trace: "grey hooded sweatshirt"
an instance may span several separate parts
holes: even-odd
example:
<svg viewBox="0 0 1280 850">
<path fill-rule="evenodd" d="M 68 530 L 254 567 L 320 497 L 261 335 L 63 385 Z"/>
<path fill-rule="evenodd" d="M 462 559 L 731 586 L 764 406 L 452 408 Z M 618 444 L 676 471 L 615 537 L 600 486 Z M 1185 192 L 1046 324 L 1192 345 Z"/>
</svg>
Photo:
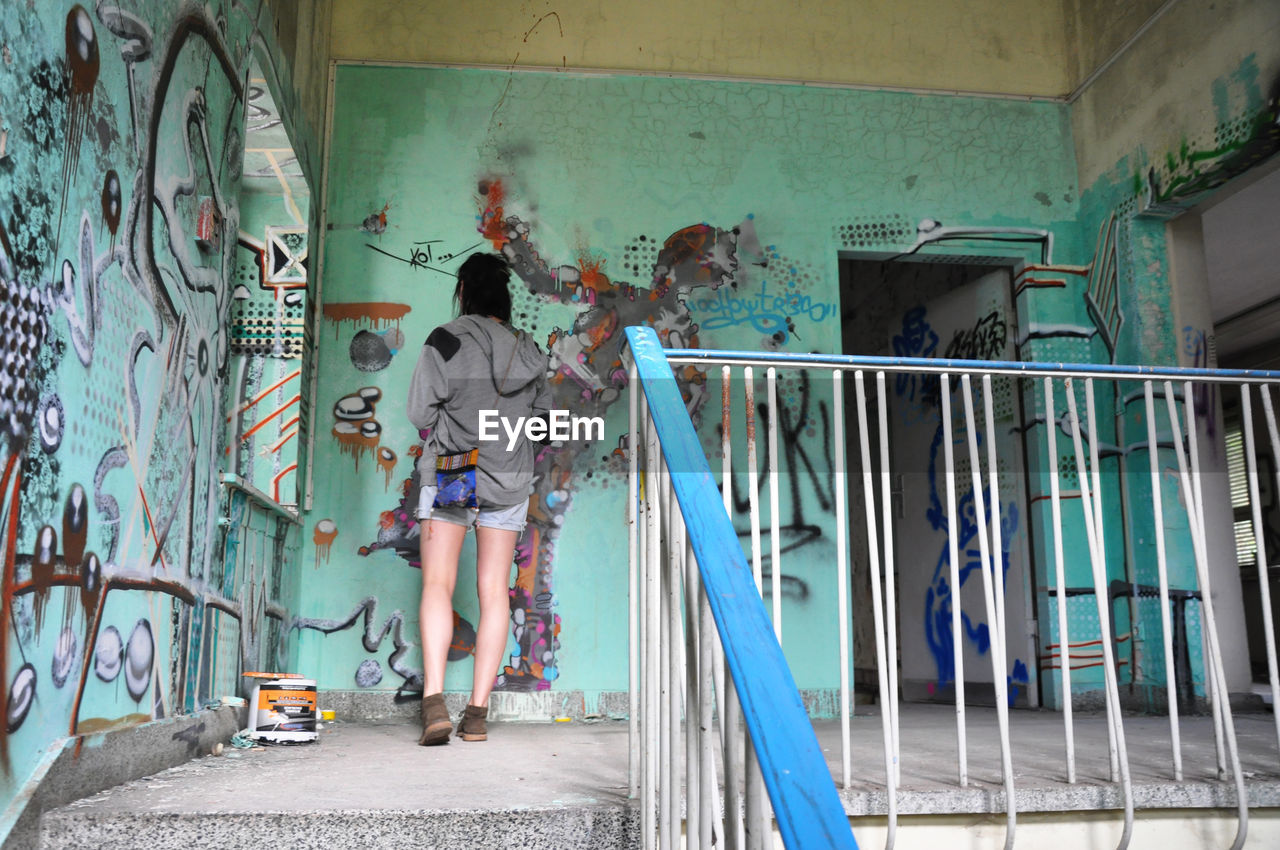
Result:
<svg viewBox="0 0 1280 850">
<path fill-rule="evenodd" d="M 533 475 L 535 445 L 521 434 L 508 450 L 509 436 L 501 423 L 489 429 L 498 439 L 480 441 L 480 410 L 497 411 L 496 418 L 515 427 L 520 418 L 546 416 L 552 399 L 546 380 L 549 361 L 531 337 L 491 318 L 467 314 L 433 330 L 422 348 L 409 388 L 407 411 L 411 423 L 428 433 L 418 467 L 423 484 L 434 484 L 436 456 L 479 448 L 477 468 L 477 499 L 482 507 L 502 507 L 519 504 L 528 498 Z"/>
</svg>

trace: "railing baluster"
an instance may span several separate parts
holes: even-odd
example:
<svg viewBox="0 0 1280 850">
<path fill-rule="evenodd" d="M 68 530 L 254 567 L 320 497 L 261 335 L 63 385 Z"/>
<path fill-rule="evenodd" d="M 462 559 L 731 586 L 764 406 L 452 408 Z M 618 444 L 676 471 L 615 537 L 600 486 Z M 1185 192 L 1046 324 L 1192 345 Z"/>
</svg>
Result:
<svg viewBox="0 0 1280 850">
<path fill-rule="evenodd" d="M 1069 378 L 1066 383 L 1068 405 L 1081 494 L 1080 498 L 1089 548 L 1100 634 L 1100 641 L 1104 656 L 1104 686 L 1108 721 L 1110 762 L 1114 770 L 1118 770 L 1124 796 L 1124 824 L 1118 850 L 1125 850 L 1131 838 L 1133 821 L 1133 804 L 1126 745 L 1120 713 L 1114 649 L 1111 636 L 1111 616 L 1105 560 L 1105 542 L 1098 533 L 1095 510 L 1100 510 L 1100 503 L 1093 499 L 1081 436 L 1081 423 L 1072 383 Z M 1092 395 L 1087 378 L 1086 383 L 1086 416 L 1093 422 Z M 1089 437 L 1094 444 L 1098 440 L 1096 429 L 1091 427 Z M 1097 460 L 1093 466 L 1096 473 Z"/>
<path fill-rule="evenodd" d="M 714 624 L 707 594 L 698 574 L 698 567 L 690 557 L 697 583 L 697 614 L 699 630 L 698 648 L 699 652 L 698 668 L 699 674 L 698 735 L 700 775 L 698 847 L 702 850 L 712 848 L 718 836 L 724 836 L 723 823 L 717 824 L 716 810 L 717 784 L 714 753 L 713 700 L 719 691 L 714 691 L 713 659 L 715 655 Z"/>
<path fill-rule="evenodd" d="M 768 450 L 769 490 L 770 497 L 771 577 L 772 618 L 775 634 L 781 646 L 782 640 L 782 602 L 781 591 L 782 583 L 779 487 L 778 424 L 776 381 L 776 370 L 771 367 L 767 370 Z"/>
<path fill-rule="evenodd" d="M 847 789 L 852 780 L 850 715 L 851 709 L 849 672 L 850 660 L 850 632 L 848 542 L 847 483 L 845 448 L 844 403 L 842 371 L 833 371 L 834 470 L 834 490 L 836 511 L 837 555 L 837 595 L 839 647 L 839 670 L 842 784 Z"/>
<path fill-rule="evenodd" d="M 741 850 L 744 846 L 743 797 L 741 785 L 744 772 L 743 739 L 740 731 L 741 711 L 734 682 L 725 670 L 723 651 L 717 634 L 716 657 L 717 692 L 721 701 L 720 725 L 722 746 L 724 751 L 724 816 L 726 846 L 731 850 Z M 726 515 L 733 517 L 731 446 L 731 369 L 727 365 L 722 368 L 722 442 L 723 462 L 722 495 Z"/>
<path fill-rule="evenodd" d="M 751 530 L 752 571 L 757 593 L 763 598 L 761 527 L 759 500 L 759 480 L 754 377 L 752 367 L 746 367 L 744 371 L 747 447 L 749 513 Z M 745 746 L 746 796 L 746 837 L 749 850 L 765 847 L 764 829 L 767 817 L 764 789 L 754 745 L 745 729 Z"/>
<path fill-rule="evenodd" d="M 881 475 L 881 491 L 884 555 L 884 581 L 889 690 L 887 707 L 890 711 L 892 746 L 896 785 L 901 783 L 901 750 L 900 746 L 898 660 L 894 548 L 892 513 L 892 494 L 887 415 L 888 399 L 884 372 L 880 371 L 876 373 L 878 403 Z"/>
<path fill-rule="evenodd" d="M 1166 677 L 1166 690 L 1169 716 L 1174 778 L 1178 782 L 1183 779 L 1179 714 L 1176 681 L 1176 670 L 1173 653 L 1173 639 L 1168 584 L 1167 556 L 1165 547 L 1162 488 L 1160 473 L 1159 451 L 1152 381 L 1145 381 L 1144 389 L 1147 423 L 1149 464 L 1150 468 L 1160 604 L 1161 608 L 1162 639 Z"/>
<path fill-rule="evenodd" d="M 1007 813 L 1005 847 L 1012 848 L 1016 829 L 1016 802 L 1008 724 L 1007 669 L 1002 642 L 999 638 L 992 574 L 1003 565 L 997 566 L 997 559 L 1002 560 L 1002 552 L 992 552 L 989 544 L 987 515 L 981 473 L 981 458 L 978 448 L 970 375 L 966 372 L 961 379 L 974 500 L 975 519 L 978 525 L 978 537 L 984 600 L 991 645 L 990 653 L 1000 740 L 1002 775 L 1005 788 Z M 999 516 L 992 516 L 992 522 L 999 523 Z M 988 426 L 988 439 L 992 436 Z"/>
<path fill-rule="evenodd" d="M 1187 506 L 1195 513 L 1194 525 L 1199 528 L 1201 534 L 1206 534 L 1204 520 L 1197 433 L 1193 388 L 1191 382 L 1185 382 L 1183 388 L 1183 403 L 1186 425 L 1187 451 L 1190 469 L 1192 490 L 1188 492 Z M 1228 698 L 1224 689 L 1220 696 L 1216 688 L 1218 678 L 1214 668 L 1218 661 L 1208 644 L 1208 635 L 1202 631 L 1202 638 L 1205 642 L 1203 652 L 1209 681 L 1214 685 L 1211 701 L 1219 779 L 1225 779 L 1227 774 L 1227 763 L 1224 739 L 1223 701 Z M 1209 589 L 1202 587 L 1202 592 L 1207 595 Z"/>
<path fill-rule="evenodd" d="M 757 593 L 763 595 L 761 537 L 759 507 L 759 477 L 756 432 L 756 421 L 754 379 L 752 367 L 747 367 L 743 370 L 744 382 L 746 422 L 748 482 L 748 495 L 752 567 Z"/>
<path fill-rule="evenodd" d="M 730 672 L 726 670 L 727 686 L 725 693 L 725 710 L 720 722 L 725 723 L 727 718 L 728 731 L 725 737 L 725 812 L 726 846 L 731 850 L 743 850 L 746 846 L 744 814 L 745 804 L 743 790 L 745 769 L 744 736 L 741 727 L 742 723 L 741 704 Z"/>
<path fill-rule="evenodd" d="M 764 789 L 754 743 L 749 731 L 744 730 L 746 776 L 745 803 L 745 836 L 747 850 L 761 850 L 765 847 L 767 823 L 764 805 Z"/>
<path fill-rule="evenodd" d="M 958 542 L 960 519 L 957 512 L 953 424 L 950 383 L 950 375 L 940 375 L 945 476 L 947 500 L 947 521 L 949 574 L 951 601 L 951 631 L 953 656 L 955 705 L 957 730 L 958 780 L 961 787 L 968 784 L 963 647 L 964 635 L 961 620 L 962 613 Z"/>
<path fill-rule="evenodd" d="M 685 547 L 685 533 L 682 513 L 678 509 L 671 486 L 671 473 L 664 465 L 664 473 L 669 522 L 668 558 L 666 568 L 665 603 L 668 624 L 667 628 L 668 722 L 665 755 L 668 765 L 664 786 L 667 796 L 668 819 L 671 827 L 671 847 L 676 848 L 681 845 L 682 761 L 682 749 L 683 737 L 681 733 L 683 700 L 682 695 L 685 673 L 683 622 L 681 606 L 681 580 Z"/>
<path fill-rule="evenodd" d="M 643 529 L 639 515 L 639 481 L 638 468 L 640 448 L 638 426 L 638 398 L 639 390 L 636 367 L 633 360 L 628 369 L 629 419 L 627 452 L 628 456 L 628 584 L 629 594 L 628 617 L 628 648 L 629 670 L 628 695 L 628 796 L 634 800 L 640 793 L 640 763 L 641 753 L 639 727 L 639 586 L 639 558 L 641 550 Z"/>
<path fill-rule="evenodd" d="M 887 669 L 890 662 L 886 657 L 885 636 L 885 622 L 881 592 L 880 562 L 875 505 L 874 481 L 871 464 L 866 396 L 863 373 L 859 370 L 855 372 L 855 384 L 868 541 L 869 568 L 872 585 L 873 616 L 876 635 L 876 650 L 884 755 L 886 775 L 888 816 L 886 850 L 892 848 L 896 839 L 897 811 L 896 791 L 897 774 L 892 745 L 892 709 L 886 704 L 890 697 Z"/>
<path fill-rule="evenodd" d="M 673 842 L 679 837 L 673 835 L 671 796 L 672 789 L 671 741 L 673 724 L 671 695 L 673 674 L 670 648 L 674 642 L 669 604 L 670 573 L 672 542 L 672 512 L 670 479 L 664 454 L 659 459 L 658 495 L 662 520 L 660 526 L 663 542 L 659 566 L 659 639 L 658 656 L 660 687 L 658 758 L 659 762 L 659 821 L 658 826 L 659 850 L 673 850 Z"/>
<path fill-rule="evenodd" d="M 993 569 L 994 599 L 996 608 L 997 634 L 1001 647 L 1001 654 L 1007 657 L 1008 645 L 1006 640 L 1007 622 L 1005 610 L 1004 551 L 1000 492 L 996 432 L 993 408 L 993 387 L 990 373 L 982 376 L 986 441 L 988 460 L 990 533 Z"/>
<path fill-rule="evenodd" d="M 1277 742 L 1280 747 L 1280 675 L 1277 671 L 1275 635 L 1270 593 L 1270 569 L 1263 542 L 1263 533 L 1260 522 L 1260 499 L 1250 413 L 1246 409 L 1244 420 L 1246 424 L 1247 454 L 1250 467 L 1250 497 L 1254 512 L 1255 537 L 1258 541 L 1257 560 L 1263 610 L 1263 617 L 1267 648 L 1270 692 L 1272 697 L 1273 716 L 1277 729 Z M 1268 387 L 1262 384 L 1259 389 L 1271 443 L 1272 458 L 1280 460 L 1280 436 L 1277 432 L 1276 419 Z M 1277 484 L 1280 484 L 1280 466 L 1277 466 Z"/>
<path fill-rule="evenodd" d="M 1089 438 L 1088 450 L 1092 481 L 1090 490 L 1082 489 L 1082 504 L 1087 509 L 1092 506 L 1092 517 L 1100 560 L 1105 563 L 1106 542 L 1102 518 L 1102 499 L 1100 481 L 1100 465 L 1092 379 L 1085 379 L 1086 416 Z M 1112 782 L 1118 781 L 1120 776 L 1118 761 L 1119 746 L 1115 740 L 1117 724 L 1108 724 L 1110 767 L 1110 778 Z M 1096 594 L 1102 594 L 1107 601 L 1108 622 L 1113 619 L 1113 612 L 1110 606 L 1109 583 L 1104 581 L 1103 589 L 1095 588 Z M 1113 652 L 1117 652 L 1114 630 L 1104 630 L 1100 637 L 1111 645 Z M 1091 503 L 1085 500 L 1085 494 L 1092 495 Z"/>
<path fill-rule="evenodd" d="M 1186 454 L 1190 459 L 1188 476 L 1188 463 L 1182 454 L 1180 429 L 1170 400 L 1170 409 L 1178 445 L 1179 469 L 1188 508 L 1197 573 L 1202 599 L 1202 610 L 1207 628 L 1203 630 L 1208 647 L 1206 666 L 1210 672 L 1215 713 L 1215 730 L 1220 727 L 1225 738 L 1238 800 L 1238 828 L 1231 850 L 1238 850 L 1243 844 L 1248 830 L 1248 798 L 1243 779 L 1217 630 L 1207 551 L 1207 543 L 1199 468 L 1193 386 L 1188 380 L 1183 388 L 1187 430 Z"/>
<path fill-rule="evenodd" d="M 659 463 L 660 451 L 655 425 L 648 411 L 647 401 L 643 401 L 643 418 L 647 428 L 645 493 L 646 505 L 646 541 L 648 550 L 644 570 L 645 599 L 644 610 L 644 667 L 646 690 L 642 720 L 644 727 L 646 769 L 642 780 L 641 815 L 644 832 L 645 850 L 652 850 L 658 845 L 658 759 L 660 735 L 659 725 L 660 681 L 659 643 L 661 628 L 660 583 L 661 540 L 660 535 Z"/>
<path fill-rule="evenodd" d="M 702 797 L 701 739 L 699 735 L 702 697 L 699 641 L 701 637 L 698 618 L 700 584 L 689 537 L 685 534 L 682 558 L 682 578 L 684 605 L 684 638 L 685 686 L 684 714 L 685 726 L 685 834 L 687 843 L 692 844 L 701 835 Z"/>
<path fill-rule="evenodd" d="M 1066 587 L 1064 549 L 1062 530 L 1061 499 L 1056 435 L 1057 425 L 1055 411 L 1053 382 L 1051 378 L 1044 378 L 1045 412 L 1051 498 L 1051 520 L 1053 539 L 1058 636 L 1064 728 L 1067 781 L 1072 785 L 1076 780 L 1074 733 L 1073 701 Z"/>
<path fill-rule="evenodd" d="M 734 514 L 732 496 L 733 491 L 731 459 L 732 455 L 731 436 L 731 367 L 726 365 L 721 368 L 721 391 L 722 403 L 721 432 L 722 472 L 721 479 L 722 499 L 726 515 L 732 520 Z M 714 672 L 716 692 L 723 712 L 727 706 L 725 685 L 732 687 L 732 683 L 727 683 L 724 664 L 724 656 L 718 633 L 713 629 L 715 649 L 714 656 Z M 721 748 L 727 747 L 726 724 L 722 713 L 720 727 Z"/>
</svg>

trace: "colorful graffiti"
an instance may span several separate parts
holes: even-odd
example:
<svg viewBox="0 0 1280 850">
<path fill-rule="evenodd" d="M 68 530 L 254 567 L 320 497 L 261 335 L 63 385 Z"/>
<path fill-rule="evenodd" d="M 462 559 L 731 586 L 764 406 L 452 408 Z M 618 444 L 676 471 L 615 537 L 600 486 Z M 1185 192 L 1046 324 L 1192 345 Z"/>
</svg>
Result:
<svg viewBox="0 0 1280 850">
<path fill-rule="evenodd" d="M 221 485 L 234 257 L 237 189 L 244 144 L 244 82 L 254 43 L 265 43 L 263 3 L 218 8 L 189 3 L 143 13 L 112 5 L 8 4 L 0 12 L 6 47 L 0 98 L 12 110 L 0 193 L 0 320 L 5 328 L 0 383 L 0 470 L 0 526 L 5 553 L 0 618 L 0 703 L 7 708 L 0 758 L 6 777 L 21 782 L 47 741 L 191 710 L 216 693 L 235 693 L 239 668 L 282 658 L 283 560 L 297 557 L 297 536 L 287 521 L 245 524 L 257 509 Z M 249 543 L 250 534 L 266 534 L 271 544 Z M 268 557 L 244 558 L 251 544 Z"/>
<path fill-rule="evenodd" d="M 479 229 L 494 250 L 502 252 L 526 291 L 536 299 L 573 306 L 579 310 L 570 328 L 554 328 L 546 335 L 554 406 L 583 416 L 602 417 L 620 400 L 628 382 L 622 353 L 625 326 L 642 323 L 654 326 L 667 346 L 697 347 L 699 326 L 693 322 L 688 300 L 698 292 L 745 284 L 742 260 L 762 266 L 765 261 L 750 217 L 733 229 L 701 224 L 678 229 L 661 243 L 646 287 L 612 279 L 603 271 L 604 261 L 583 250 L 575 263 L 553 264 L 541 258 L 532 237 L 532 224 L 504 211 L 506 196 L 503 182 L 495 179 L 479 182 Z M 555 610 L 554 574 L 556 543 L 564 517 L 574 501 L 575 479 L 598 449 L 584 437 L 547 445 L 537 454 L 528 525 L 517 546 L 515 583 L 511 589 L 512 633 L 518 649 L 500 673 L 497 688 L 512 691 L 544 690 L 558 677 L 560 617 Z M 389 548 L 416 567 L 418 558 L 418 527 L 412 518 L 419 485 L 416 470 L 400 484 L 398 505 L 382 513 L 376 538 L 358 550 L 362 555 Z M 707 395 L 702 372 L 689 368 L 677 376 L 689 410 L 696 417 Z M 472 625 L 459 615 L 455 622 L 455 644 L 465 647 Z M 406 679 L 406 685 L 417 685 L 416 672 Z"/>
<path fill-rule="evenodd" d="M 1134 175 L 1134 193 L 1145 199 L 1144 214 L 1173 218 L 1205 199 L 1214 190 L 1280 152 L 1280 76 L 1272 81 L 1266 102 L 1233 133 L 1220 126 L 1216 145 L 1207 149 L 1198 149 L 1185 138 L 1177 151 L 1167 153 L 1163 162 L 1149 167 L 1146 176 Z M 1226 80 L 1215 83 L 1215 101 L 1228 101 Z M 1258 69 L 1250 56 L 1245 69 L 1249 79 L 1256 79 Z M 1220 104 L 1220 123 L 1231 124 Z"/>
<path fill-rule="evenodd" d="M 405 345 L 405 336 L 400 327 L 400 321 L 411 309 L 408 305 L 395 303 L 374 302 L 328 303 L 324 305 L 323 312 L 325 319 L 335 324 L 335 339 L 343 323 L 350 322 L 354 325 L 361 322 L 370 322 L 374 329 L 358 329 L 349 343 L 348 352 L 351 364 L 360 372 L 371 373 L 382 371 L 391 365 L 393 358 Z"/>
</svg>

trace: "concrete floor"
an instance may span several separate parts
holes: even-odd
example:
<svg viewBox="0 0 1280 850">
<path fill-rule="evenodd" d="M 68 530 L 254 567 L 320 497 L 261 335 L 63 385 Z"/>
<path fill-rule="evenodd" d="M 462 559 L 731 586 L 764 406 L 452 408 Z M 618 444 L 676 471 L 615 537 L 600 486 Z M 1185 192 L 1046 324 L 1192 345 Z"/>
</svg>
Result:
<svg viewBox="0 0 1280 850">
<path fill-rule="evenodd" d="M 43 847 L 234 846 L 265 828 L 280 841 L 293 835 L 294 846 L 343 846 L 332 839 L 344 828 L 364 836 L 355 846 L 396 846 L 412 840 L 431 846 L 468 846 L 491 815 L 511 843 L 494 843 L 490 834 L 484 846 L 573 846 L 571 836 L 584 837 L 584 846 L 633 846 L 636 812 L 627 802 L 627 726 L 625 722 L 491 723 L 488 742 L 418 748 L 412 721 L 398 719 L 326 724 L 317 743 L 222 752 L 68 805 L 43 817 Z M 899 814 L 1003 812 L 1004 804 L 994 710 L 969 708 L 967 723 L 970 784 L 963 789 L 956 783 L 955 712 L 950 706 L 908 705 L 901 710 L 902 782 L 898 797 Z M 1102 715 L 1076 715 L 1077 783 L 1066 784 L 1062 716 L 1051 712 L 1018 711 L 1012 714 L 1013 759 L 1019 812 L 1111 809 L 1122 805 L 1119 788 L 1107 781 L 1107 733 Z M 1167 717 L 1127 717 L 1124 724 L 1138 808 L 1233 807 L 1234 785 L 1217 780 L 1211 718 L 1182 718 L 1184 782 L 1173 782 Z M 884 814 L 886 805 L 880 716 L 861 706 L 851 722 L 851 760 L 856 781 L 841 791 L 849 815 Z M 1252 806 L 1280 807 L 1280 761 L 1273 718 L 1269 713 L 1236 717 L 1242 762 Z M 819 721 L 815 727 L 837 783 L 842 777 L 839 722 Z M 556 821 L 571 834 L 554 838 L 545 831 Z M 328 839 L 311 844 L 305 835 L 324 833 Z"/>
</svg>

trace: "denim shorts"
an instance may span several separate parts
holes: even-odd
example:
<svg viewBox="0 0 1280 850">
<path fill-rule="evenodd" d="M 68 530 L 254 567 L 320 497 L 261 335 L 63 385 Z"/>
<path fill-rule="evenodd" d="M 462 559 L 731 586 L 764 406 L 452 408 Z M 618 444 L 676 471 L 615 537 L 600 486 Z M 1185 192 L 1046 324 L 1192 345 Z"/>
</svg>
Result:
<svg viewBox="0 0 1280 850">
<path fill-rule="evenodd" d="M 508 506 L 482 506 L 478 508 L 452 507 L 435 508 L 434 504 L 437 488 L 433 486 L 422 486 L 420 490 L 419 500 L 416 515 L 420 521 L 433 519 L 469 528 L 478 526 L 520 532 L 525 528 L 528 507 L 528 501 Z"/>
</svg>

